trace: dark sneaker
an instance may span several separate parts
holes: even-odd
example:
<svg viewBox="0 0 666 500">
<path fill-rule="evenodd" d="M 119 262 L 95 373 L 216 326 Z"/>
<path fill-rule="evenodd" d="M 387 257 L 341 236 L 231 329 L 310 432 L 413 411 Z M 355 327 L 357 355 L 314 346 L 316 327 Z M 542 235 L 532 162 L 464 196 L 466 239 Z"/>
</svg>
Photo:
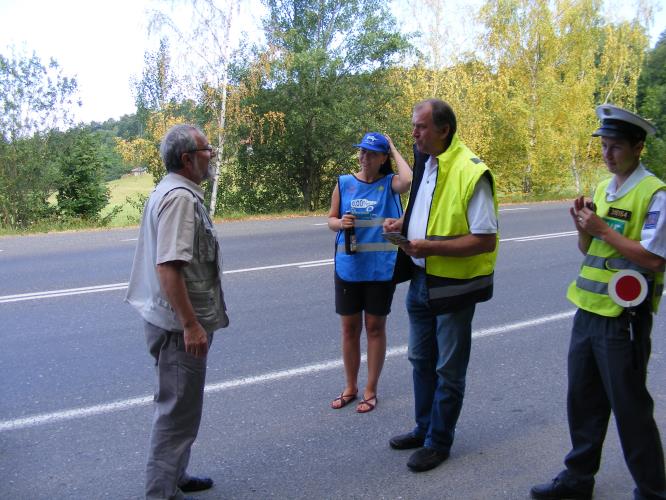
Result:
<svg viewBox="0 0 666 500">
<path fill-rule="evenodd" d="M 409 449 L 413 449 L 422 447 L 424 443 L 424 438 L 416 436 L 412 432 L 392 437 L 389 441 L 390 447 L 394 449 L 402 450 Z"/>
<path fill-rule="evenodd" d="M 592 488 L 580 489 L 575 489 L 561 481 L 559 477 L 551 482 L 534 486 L 530 489 L 531 498 L 545 500 L 566 500 L 570 499 L 577 500 L 588 500 L 592 498 Z"/>
<path fill-rule="evenodd" d="M 407 464 L 410 469 L 415 472 L 420 472 L 430 470 L 436 467 L 445 461 L 449 457 L 449 453 L 441 452 L 431 448 L 425 447 L 418 450 L 412 454 Z"/>
</svg>

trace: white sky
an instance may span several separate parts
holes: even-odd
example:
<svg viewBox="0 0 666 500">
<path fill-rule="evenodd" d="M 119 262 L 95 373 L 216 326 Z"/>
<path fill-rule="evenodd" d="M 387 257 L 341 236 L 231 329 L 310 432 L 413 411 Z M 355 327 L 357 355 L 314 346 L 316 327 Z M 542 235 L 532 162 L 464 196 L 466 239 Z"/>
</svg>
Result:
<svg viewBox="0 0 666 500">
<path fill-rule="evenodd" d="M 115 0 L 111 2 L 91 0 L 0 0 L 0 50 L 7 56 L 6 46 L 12 45 L 30 55 L 34 51 L 45 63 L 51 56 L 57 60 L 66 76 L 76 76 L 83 105 L 76 114 L 77 120 L 86 121 L 94 120 L 101 121 L 133 112 L 135 108 L 129 79 L 131 75 L 141 75 L 144 51 L 152 46 L 148 42 L 143 0 Z"/>
<path fill-rule="evenodd" d="M 135 108 L 132 92 L 131 78 L 140 76 L 143 68 L 143 59 L 145 50 L 155 50 L 158 42 L 157 36 L 148 36 L 146 10 L 152 5 L 149 0 L 115 0 L 111 2 L 99 0 L 0 0 L 0 54 L 9 55 L 7 48 L 12 45 L 28 54 L 35 51 L 44 63 L 52 56 L 58 61 L 65 75 L 77 77 L 82 107 L 75 112 L 76 121 L 101 121 L 134 112 Z M 655 44 L 660 33 L 666 29 L 666 0 L 656 0 L 655 22 L 651 31 L 651 47 Z M 627 16 L 631 15 L 633 2 L 611 0 L 613 12 L 627 11 Z M 462 6 L 470 3 L 464 0 L 451 0 L 458 12 Z M 251 2 L 255 4 L 251 9 L 256 17 L 256 0 L 241 0 L 241 8 Z M 400 18 L 400 10 L 394 6 L 394 14 Z M 404 12 L 405 18 L 409 19 L 414 13 Z M 242 26 L 245 31 L 252 26 Z M 399 6 L 402 0 L 394 0 Z"/>
</svg>

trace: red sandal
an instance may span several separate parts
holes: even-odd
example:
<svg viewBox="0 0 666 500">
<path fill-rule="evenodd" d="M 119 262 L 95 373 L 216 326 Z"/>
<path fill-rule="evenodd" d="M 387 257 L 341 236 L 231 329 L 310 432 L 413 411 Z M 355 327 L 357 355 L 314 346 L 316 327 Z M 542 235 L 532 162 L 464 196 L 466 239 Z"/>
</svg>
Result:
<svg viewBox="0 0 666 500">
<path fill-rule="evenodd" d="M 356 409 L 357 413 L 366 413 L 370 412 L 374 410 L 378 401 L 377 399 L 377 395 L 375 395 L 367 399 L 362 399 L 358 404 Z M 362 410 L 361 405 L 367 405 L 368 409 L 363 409 Z M 374 404 L 369 402 L 373 400 L 376 402 Z"/>
<path fill-rule="evenodd" d="M 357 393 L 344 395 L 344 390 L 340 396 L 336 398 L 332 401 L 330 405 L 332 409 L 340 409 L 344 407 L 353 401 L 357 399 Z M 333 405 L 338 401 L 340 401 L 340 405 L 338 407 Z"/>
</svg>

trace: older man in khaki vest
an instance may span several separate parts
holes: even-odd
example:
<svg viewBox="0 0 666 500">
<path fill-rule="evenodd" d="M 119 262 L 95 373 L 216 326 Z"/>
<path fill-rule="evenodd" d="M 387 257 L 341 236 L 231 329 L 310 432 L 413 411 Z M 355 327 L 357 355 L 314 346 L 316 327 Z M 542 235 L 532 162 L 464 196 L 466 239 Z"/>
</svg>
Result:
<svg viewBox="0 0 666 500">
<path fill-rule="evenodd" d="M 208 489 L 213 485 L 212 479 L 187 475 L 191 446 L 196 438 L 201 418 L 206 369 L 207 354 L 215 331 L 228 325 L 221 280 L 221 257 L 214 227 L 203 205 L 203 192 L 199 185 L 211 176 L 210 163 L 216 152 L 201 131 L 192 125 L 176 125 L 167 132 L 161 143 L 160 154 L 168 173 L 156 187 L 146 203 L 126 299 L 142 315 L 148 348 L 155 361 L 157 376 L 154 416 L 146 474 L 146 499 L 185 499 L 183 493 Z"/>
</svg>

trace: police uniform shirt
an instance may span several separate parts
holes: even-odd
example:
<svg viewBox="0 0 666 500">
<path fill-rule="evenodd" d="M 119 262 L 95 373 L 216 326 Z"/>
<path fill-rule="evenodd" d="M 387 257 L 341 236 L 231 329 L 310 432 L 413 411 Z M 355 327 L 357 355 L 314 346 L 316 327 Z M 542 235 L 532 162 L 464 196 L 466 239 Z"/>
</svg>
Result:
<svg viewBox="0 0 666 500">
<path fill-rule="evenodd" d="M 640 244 L 647 250 L 652 253 L 666 259 L 666 190 L 661 189 L 654 194 L 648 208 L 648 212 L 642 228 Z M 618 189 L 616 179 L 614 176 L 606 189 L 606 200 L 610 203 L 622 197 L 640 182 L 644 178 L 652 174 L 641 164 L 635 170 Z"/>
<path fill-rule="evenodd" d="M 436 184 L 438 168 L 438 157 L 430 156 L 425 165 L 424 173 L 415 198 L 407 234 L 408 240 L 425 239 L 430 208 Z M 498 224 L 493 201 L 492 189 L 489 179 L 484 175 L 478 181 L 467 208 L 467 219 L 471 234 L 497 234 Z M 425 268 L 425 258 L 412 258 L 413 262 L 420 267 Z"/>
</svg>

